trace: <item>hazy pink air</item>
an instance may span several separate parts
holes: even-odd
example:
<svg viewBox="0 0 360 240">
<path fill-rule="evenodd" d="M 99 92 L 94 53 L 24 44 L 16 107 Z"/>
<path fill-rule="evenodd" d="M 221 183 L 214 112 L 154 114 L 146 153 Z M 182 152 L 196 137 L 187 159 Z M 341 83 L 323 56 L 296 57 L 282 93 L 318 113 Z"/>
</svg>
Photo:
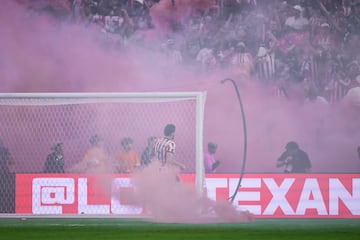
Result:
<svg viewBox="0 0 360 240">
<path fill-rule="evenodd" d="M 204 133 L 204 148 L 209 140 L 218 143 L 217 158 L 222 162 L 217 173 L 239 173 L 243 157 L 243 133 L 242 118 L 234 89 L 230 83 L 220 84 L 221 79 L 234 76 L 230 72 L 193 73 L 190 69 L 179 66 L 171 65 L 163 55 L 140 46 L 130 46 L 125 50 L 118 51 L 110 46 L 104 47 L 102 33 L 97 29 L 86 28 L 80 25 L 57 22 L 46 16 L 38 16 L 20 7 L 13 1 L 2 1 L 0 11 L 0 88 L 0 92 L 130 92 L 153 91 L 206 91 L 207 95 L 205 110 Z M 351 101 L 346 101 L 334 107 L 319 104 L 293 102 L 275 97 L 271 89 L 265 89 L 250 82 L 240 82 L 239 87 L 245 110 L 248 136 L 248 149 L 246 173 L 283 172 L 275 166 L 276 160 L 282 152 L 286 143 L 291 140 L 297 141 L 302 149 L 309 154 L 312 165 L 312 172 L 321 173 L 335 172 L 346 173 L 360 173 L 360 161 L 357 157 L 356 150 L 360 143 L 360 108 Z M 204 204 L 187 187 L 177 184 L 170 186 L 165 184 L 159 191 L 168 199 L 164 204 L 174 200 L 176 196 L 189 196 L 177 211 L 193 211 L 185 206 Z M 171 10 L 166 10 L 167 5 L 160 5 L 153 9 L 153 20 L 159 23 L 159 27 L 144 33 L 144 37 L 158 44 L 157 37 L 162 36 L 166 27 L 161 25 L 161 20 L 171 16 Z M 197 4 L 202 1 L 189 1 L 180 3 L 183 14 L 187 12 L 186 4 L 190 2 Z M 159 211 L 158 218 L 164 221 L 175 221 Z M 150 179 L 158 182 L 162 176 L 149 174 Z M 195 221 L 190 217 L 197 217 L 189 213 L 190 219 L 181 219 L 182 215 L 176 221 Z M 156 206 L 151 205 L 152 199 L 147 199 L 150 207 L 156 212 Z M 145 187 L 140 176 L 140 188 Z M 174 194 L 168 194 L 166 190 L 172 190 Z M 163 134 L 159 128 L 158 135 Z M 139 194 L 146 194 L 145 190 Z M 155 183 L 149 180 L 148 184 Z"/>
</svg>

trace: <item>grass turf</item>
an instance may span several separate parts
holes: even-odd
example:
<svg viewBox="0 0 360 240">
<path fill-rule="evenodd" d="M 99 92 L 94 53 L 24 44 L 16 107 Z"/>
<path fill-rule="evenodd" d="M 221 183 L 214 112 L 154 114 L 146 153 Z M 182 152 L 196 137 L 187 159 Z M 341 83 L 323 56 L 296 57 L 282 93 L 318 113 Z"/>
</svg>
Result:
<svg viewBox="0 0 360 240">
<path fill-rule="evenodd" d="M 8 240 L 16 239 L 37 240 L 43 239 L 60 240 L 89 240 L 94 239 L 98 240 L 133 239 L 152 239 L 156 240 L 169 239 L 201 239 L 212 240 L 237 239 L 241 240 L 252 239 L 284 239 L 299 240 L 314 239 L 318 240 L 323 239 L 329 240 L 336 239 L 360 239 L 360 219 L 257 219 L 252 223 L 197 224 L 170 224 L 158 223 L 129 219 L 64 219 L 28 219 L 24 220 L 9 218 L 0 219 L 0 233 L 1 239 Z"/>
</svg>

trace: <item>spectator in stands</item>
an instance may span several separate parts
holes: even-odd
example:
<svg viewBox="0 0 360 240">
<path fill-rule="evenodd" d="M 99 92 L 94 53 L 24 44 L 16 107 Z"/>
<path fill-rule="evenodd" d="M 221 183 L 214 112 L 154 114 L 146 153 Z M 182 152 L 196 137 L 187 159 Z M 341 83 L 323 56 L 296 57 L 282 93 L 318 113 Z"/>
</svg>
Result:
<svg viewBox="0 0 360 240">
<path fill-rule="evenodd" d="M 85 5 L 84 1 L 80 0 L 73 0 L 72 5 L 72 20 L 76 23 L 80 22 L 81 20 L 84 16 L 84 11 Z"/>
<path fill-rule="evenodd" d="M 292 13 L 290 17 L 287 18 L 285 22 L 285 26 L 289 27 L 292 30 L 296 30 L 300 31 L 305 29 L 309 24 L 309 20 L 308 19 L 304 17 L 304 8 L 299 5 L 295 5 L 292 9 Z"/>
<path fill-rule="evenodd" d="M 253 69 L 253 56 L 247 48 L 244 42 L 238 42 L 235 48 L 235 52 L 231 60 L 231 63 L 233 67 L 233 74 L 237 79 L 246 80 L 250 79 L 251 73 Z"/>
<path fill-rule="evenodd" d="M 331 31 L 330 26 L 327 22 L 323 22 L 320 26 L 318 33 L 315 36 L 311 43 L 314 49 L 314 56 L 313 54 L 314 61 L 314 65 L 317 71 L 316 76 L 314 76 L 315 83 L 317 88 L 323 89 L 326 83 L 326 80 L 330 78 L 328 69 L 331 63 L 333 52 L 337 45 L 337 42 L 335 37 Z"/>
<path fill-rule="evenodd" d="M 182 63 L 183 62 L 183 58 L 181 53 L 174 39 L 168 38 L 164 44 L 163 42 L 162 48 L 167 57 L 170 64 L 175 64 L 177 65 Z"/>
<path fill-rule="evenodd" d="M 133 21 L 129 16 L 126 10 L 125 9 L 121 9 L 119 15 L 120 13 L 121 20 L 120 31 L 120 35 L 122 35 L 126 39 L 130 37 L 135 30 L 135 27 Z"/>
<path fill-rule="evenodd" d="M 342 101 L 343 103 L 347 103 L 345 104 L 351 108 L 349 109 L 353 109 L 357 111 L 360 109 L 360 76 L 359 74 L 356 78 L 356 79 L 352 84 L 346 95 Z"/>
<path fill-rule="evenodd" d="M 154 136 L 150 136 L 147 140 L 147 145 L 143 152 L 141 156 L 141 166 L 146 166 L 150 164 L 152 160 L 155 156 L 154 146 L 156 142 L 157 138 Z"/>
<path fill-rule="evenodd" d="M 1 138 L 0 141 L 0 175 L 5 175 L 10 173 L 9 166 L 10 165 L 14 164 L 14 161 L 12 156 L 9 150 L 5 146 Z"/>
<path fill-rule="evenodd" d="M 185 169 L 185 165 L 179 162 L 174 159 L 174 155 L 176 147 L 176 144 L 174 140 L 175 136 L 175 132 L 176 128 L 174 124 L 167 124 L 164 129 L 164 135 L 162 138 L 158 138 L 158 139 L 155 144 L 154 149 L 156 157 L 160 162 L 163 166 L 175 166 L 180 168 L 181 169 Z"/>
<path fill-rule="evenodd" d="M 340 101 L 347 93 L 351 82 L 344 71 L 340 71 L 335 73 L 328 83 L 328 85 L 324 88 L 327 92 L 327 99 L 328 97 L 330 103 L 335 103 Z"/>
<path fill-rule="evenodd" d="M 202 71 L 203 72 L 207 72 L 215 67 L 216 63 L 216 58 L 214 52 L 214 50 L 209 42 L 207 42 L 203 48 L 199 51 L 196 57 L 196 60 L 199 64 L 199 66 Z"/>
<path fill-rule="evenodd" d="M 217 144 L 212 142 L 209 142 L 207 145 L 207 151 L 205 151 L 204 156 L 205 173 L 211 173 L 215 172 L 216 168 L 220 165 L 220 161 L 215 159 L 215 154 L 217 150 Z"/>
<path fill-rule="evenodd" d="M 310 87 L 306 92 L 306 101 L 307 101 L 324 106 L 329 104 L 329 102 L 322 96 L 320 96 L 315 88 Z"/>
<path fill-rule="evenodd" d="M 330 29 L 330 25 L 326 22 L 325 22 L 320 25 L 320 27 L 319 32 L 316 34 L 312 42 L 312 44 L 315 48 L 317 52 L 317 54 L 321 56 L 324 55 L 329 54 L 329 53 L 336 45 L 336 41 L 335 36 L 331 33 Z"/>
<path fill-rule="evenodd" d="M 62 142 L 58 142 L 52 147 L 52 151 L 47 157 L 44 166 L 44 173 L 63 173 L 65 172 L 64 169 L 65 162 L 64 161 L 63 147 L 63 143 Z"/>
<path fill-rule="evenodd" d="M 122 46 L 116 50 L 143 43 L 153 49 L 160 50 L 161 39 L 166 36 L 177 40 L 175 46 L 170 40 L 167 51 L 170 58 L 169 64 L 180 65 L 190 64 L 197 72 L 200 65 L 205 73 L 219 68 L 229 70 L 228 74 L 232 74 L 234 79 L 248 78 L 252 79 L 255 73 L 259 79 L 270 80 L 281 80 L 288 85 L 288 89 L 306 79 L 315 88 L 319 95 L 325 96 L 330 103 L 335 103 L 343 98 L 343 92 L 347 90 L 343 82 L 355 80 L 353 74 L 349 74 L 348 64 L 354 61 L 360 62 L 358 51 L 353 51 L 360 48 L 360 3 L 356 1 L 315 1 L 307 0 L 283 1 L 253 0 L 205 1 L 201 4 L 196 4 L 190 1 L 181 4 L 171 1 L 174 7 L 161 9 L 169 12 L 167 18 L 169 28 L 164 27 L 166 23 L 159 28 L 163 34 L 158 34 L 161 38 L 157 43 L 153 37 L 147 45 L 147 36 L 155 36 L 144 31 L 154 27 L 151 18 L 157 19 L 154 23 L 163 24 L 157 20 L 164 18 L 159 15 L 160 11 L 151 9 L 160 0 L 118 0 L 110 1 L 88 0 L 75 0 L 66 2 L 72 2 L 72 11 L 64 11 L 55 7 L 57 1 L 48 1 L 48 8 L 40 10 L 51 15 L 62 15 L 66 12 L 73 17 L 68 19 L 76 23 L 82 22 L 98 26 L 106 34 L 102 34 L 103 46 Z M 244 43 L 246 50 L 245 54 L 234 53 L 235 48 L 240 49 L 238 42 Z M 311 50 L 306 56 L 300 55 L 298 49 L 304 49 L 309 46 Z M 31 1 L 26 1 L 30 11 L 39 11 Z M 302 64 L 302 74 L 307 76 L 298 79 L 299 68 Z M 293 93 L 288 90 L 287 99 L 294 99 Z M 279 84 L 271 81 L 263 81 L 268 85 Z M 187 16 L 183 10 L 184 5 L 189 8 Z M 336 76 L 340 72 L 344 72 L 345 78 Z M 65 19 L 55 17 L 59 22 Z M 255 61 L 251 60 L 251 56 L 256 56 Z M 253 63 L 256 71 L 251 71 Z M 167 4 L 158 4 L 160 8 Z M 332 66 L 336 59 L 336 67 Z"/>
<path fill-rule="evenodd" d="M 118 152 L 115 158 L 115 161 L 117 165 L 117 172 L 122 173 L 131 173 L 135 170 L 134 169 L 140 166 L 140 159 L 136 151 L 132 148 L 133 140 L 133 139 L 129 137 L 124 137 L 121 142 L 122 150 Z"/>
<path fill-rule="evenodd" d="M 258 79 L 267 83 L 271 80 L 273 80 L 273 79 L 275 72 L 275 53 L 269 48 L 264 44 L 261 44 L 259 48 L 255 59 L 254 60 L 254 67 L 257 74 Z"/>
<path fill-rule="evenodd" d="M 285 150 L 286 148 L 286 151 L 282 153 L 280 157 L 278 158 L 276 166 L 279 167 L 285 167 L 284 170 L 285 173 L 306 173 L 310 171 L 311 167 L 311 163 L 307 153 L 301 149 L 297 143 L 293 141 L 291 141 L 286 144 Z"/>
</svg>

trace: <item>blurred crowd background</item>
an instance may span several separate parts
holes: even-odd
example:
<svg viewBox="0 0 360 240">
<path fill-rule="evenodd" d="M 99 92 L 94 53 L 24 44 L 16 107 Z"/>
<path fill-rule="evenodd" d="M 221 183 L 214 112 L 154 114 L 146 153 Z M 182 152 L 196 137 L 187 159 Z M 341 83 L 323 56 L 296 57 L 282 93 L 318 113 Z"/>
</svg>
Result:
<svg viewBox="0 0 360 240">
<path fill-rule="evenodd" d="M 273 0 L 198 0 L 192 1 L 180 0 L 23 0 L 17 0 L 28 8 L 30 14 L 47 14 L 54 20 L 54 24 L 69 23 L 97 29 L 104 47 L 120 51 L 131 45 L 136 45 L 160 52 L 166 55 L 171 63 L 188 67 L 195 72 L 208 73 L 219 69 L 232 72 L 231 76 L 241 82 L 252 81 L 271 88 L 277 96 L 285 98 L 325 102 L 336 105 L 352 88 L 360 86 L 360 4 L 359 0 L 291 0 L 287 1 Z M 156 31 L 156 38 L 151 34 Z"/>
</svg>

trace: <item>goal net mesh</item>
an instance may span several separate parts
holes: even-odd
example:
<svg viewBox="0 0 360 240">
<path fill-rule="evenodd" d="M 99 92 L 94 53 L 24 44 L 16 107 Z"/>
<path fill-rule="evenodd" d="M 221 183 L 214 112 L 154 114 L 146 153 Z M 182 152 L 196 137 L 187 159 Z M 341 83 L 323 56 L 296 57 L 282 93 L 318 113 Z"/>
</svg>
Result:
<svg viewBox="0 0 360 240">
<path fill-rule="evenodd" d="M 176 93 L 169 95 L 158 93 L 152 94 L 148 94 L 146 98 L 136 94 L 117 95 L 112 97 L 107 96 L 97 97 L 96 95 L 88 97 L 78 96 L 60 97 L 44 95 L 25 97 L 0 97 L 0 137 L 3 147 L 7 149 L 14 160 L 14 164 L 9 164 L 10 172 L 17 174 L 21 173 L 32 174 L 43 173 L 45 161 L 55 143 L 62 142 L 65 162 L 65 173 L 82 160 L 86 152 L 90 147 L 89 139 L 95 134 L 100 136 L 103 140 L 104 148 L 111 159 L 121 150 L 121 140 L 127 136 L 133 139 L 133 148 L 140 157 L 147 144 L 147 140 L 150 136 L 163 137 L 163 127 L 170 122 L 176 125 L 176 150 L 175 159 L 186 165 L 185 173 L 196 173 L 196 158 L 200 156 L 196 154 L 198 135 L 197 129 L 199 122 L 197 113 L 198 109 L 196 94 L 192 96 L 176 95 Z M 2 196 L 7 194 L 5 186 L 6 182 L 2 181 L 0 187 Z M 1 164 L 7 164 L 5 159 L 0 159 Z"/>
</svg>

